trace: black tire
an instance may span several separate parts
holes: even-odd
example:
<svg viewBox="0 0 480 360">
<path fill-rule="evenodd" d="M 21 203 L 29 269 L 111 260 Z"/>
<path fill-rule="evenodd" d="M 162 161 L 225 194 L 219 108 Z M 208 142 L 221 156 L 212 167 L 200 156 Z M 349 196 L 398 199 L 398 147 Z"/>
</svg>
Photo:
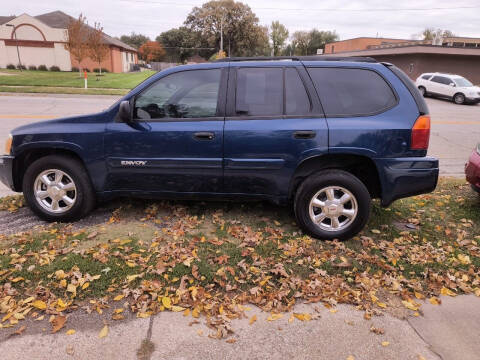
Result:
<svg viewBox="0 0 480 360">
<path fill-rule="evenodd" d="M 453 102 L 454 102 L 459 105 L 463 105 L 465 102 L 465 95 L 461 93 L 458 93 L 453 96 Z"/>
<path fill-rule="evenodd" d="M 425 87 L 423 86 L 419 86 L 418 88 L 420 92 L 423 97 L 427 97 L 427 92 Z"/>
<path fill-rule="evenodd" d="M 297 223 L 302 229 L 306 233 L 318 239 L 325 240 L 331 240 L 335 239 L 342 240 L 346 240 L 354 236 L 363 229 L 369 219 L 371 198 L 369 192 L 363 183 L 355 176 L 345 171 L 332 169 L 318 172 L 305 179 L 296 192 L 294 204 L 295 214 Z M 310 216 L 310 203 L 313 197 L 321 190 L 330 186 L 343 188 L 350 192 L 356 204 L 357 210 L 356 216 L 349 223 L 345 223 L 344 227 L 339 230 L 327 230 L 323 229 L 312 220 Z M 330 220 L 332 224 L 334 220 Z"/>
<path fill-rule="evenodd" d="M 51 222 L 66 222 L 79 220 L 85 216 L 95 207 L 96 199 L 94 191 L 89 177 L 83 164 L 78 160 L 72 157 L 57 155 L 51 155 L 39 159 L 32 163 L 26 170 L 23 180 L 23 192 L 27 203 L 32 211 L 42 219 Z M 44 208 L 37 200 L 35 194 L 35 180 L 41 173 L 50 169 L 54 169 L 62 171 L 70 177 L 76 187 L 75 192 L 75 201 L 71 208 L 62 213 L 57 213 L 51 212 Z"/>
</svg>

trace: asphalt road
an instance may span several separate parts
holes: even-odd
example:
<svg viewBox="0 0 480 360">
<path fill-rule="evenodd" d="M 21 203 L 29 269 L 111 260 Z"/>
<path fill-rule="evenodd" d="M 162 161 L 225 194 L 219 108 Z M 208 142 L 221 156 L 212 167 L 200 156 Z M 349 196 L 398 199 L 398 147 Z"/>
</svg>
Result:
<svg viewBox="0 0 480 360">
<path fill-rule="evenodd" d="M 427 98 L 427 102 L 432 116 L 432 133 L 430 144 L 429 155 L 440 158 L 440 170 L 442 175 L 460 177 L 464 175 L 464 165 L 472 150 L 480 140 L 480 105 L 459 106 L 448 101 Z M 0 141 L 4 141 L 12 129 L 18 126 L 38 121 L 67 116 L 97 112 L 108 107 L 117 100 L 118 96 L 34 95 L 5 95 L 0 97 Z M 6 187 L 0 184 L 0 197 L 12 194 Z"/>
</svg>

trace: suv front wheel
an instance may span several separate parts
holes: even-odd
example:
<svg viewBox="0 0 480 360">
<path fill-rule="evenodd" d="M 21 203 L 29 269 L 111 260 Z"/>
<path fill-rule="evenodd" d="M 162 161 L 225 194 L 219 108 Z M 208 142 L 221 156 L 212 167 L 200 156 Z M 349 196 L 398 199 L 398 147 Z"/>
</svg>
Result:
<svg viewBox="0 0 480 360">
<path fill-rule="evenodd" d="M 294 205 L 296 219 L 299 226 L 308 234 L 316 238 L 324 240 L 345 240 L 352 237 L 362 230 L 369 218 L 371 198 L 367 188 L 358 178 L 343 170 L 324 170 L 309 176 L 300 186 L 296 194 Z"/>
<path fill-rule="evenodd" d="M 31 209 L 41 218 L 47 221 L 56 221 L 61 222 L 78 220 L 90 212 L 93 208 L 96 202 L 94 192 L 90 180 L 82 163 L 74 158 L 64 156 L 52 155 L 38 159 L 29 166 L 25 173 L 23 181 L 23 191 L 26 201 Z"/>
</svg>

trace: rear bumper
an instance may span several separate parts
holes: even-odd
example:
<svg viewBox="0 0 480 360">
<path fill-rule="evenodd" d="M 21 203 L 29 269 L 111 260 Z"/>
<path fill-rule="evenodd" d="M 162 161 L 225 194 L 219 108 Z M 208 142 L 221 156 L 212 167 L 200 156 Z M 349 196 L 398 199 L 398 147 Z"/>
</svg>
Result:
<svg viewBox="0 0 480 360">
<path fill-rule="evenodd" d="M 0 181 L 14 191 L 15 191 L 14 187 L 13 176 L 13 163 L 14 157 L 12 156 L 8 156 L 4 155 L 6 156 L 0 156 Z"/>
<path fill-rule="evenodd" d="M 477 191 L 480 192 L 480 154 L 478 154 L 476 150 L 474 150 L 471 155 L 468 162 L 465 167 L 465 172 L 467 181 L 472 185 L 472 188 Z"/>
<path fill-rule="evenodd" d="M 438 181 L 439 169 L 439 163 L 437 159 L 428 157 L 422 158 L 410 158 L 376 159 L 375 161 L 379 172 L 382 189 L 382 197 L 381 202 L 382 206 L 389 206 L 394 200 L 415 195 L 432 192 L 436 187 Z"/>
</svg>

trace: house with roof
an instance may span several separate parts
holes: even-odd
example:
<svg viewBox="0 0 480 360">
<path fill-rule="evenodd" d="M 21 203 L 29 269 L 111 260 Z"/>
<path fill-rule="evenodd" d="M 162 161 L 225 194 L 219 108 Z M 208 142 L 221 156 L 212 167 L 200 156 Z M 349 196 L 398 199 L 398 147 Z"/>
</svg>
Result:
<svg viewBox="0 0 480 360">
<path fill-rule="evenodd" d="M 72 67 L 80 66 L 65 48 L 65 44 L 68 39 L 68 25 L 74 18 L 60 11 L 55 11 L 35 16 L 24 14 L 17 16 L 0 16 L 0 68 L 4 68 L 9 64 L 18 65 L 20 56 L 21 64 L 27 66 L 37 66 L 44 65 L 48 67 L 57 66 L 63 71 L 71 71 Z M 138 50 L 104 33 L 102 38 L 109 48 L 109 52 L 101 66 L 109 71 L 118 73 L 131 71 L 133 66 L 138 63 Z M 92 70 L 99 67 L 98 63 L 89 58 L 82 60 L 81 67 Z"/>
</svg>

